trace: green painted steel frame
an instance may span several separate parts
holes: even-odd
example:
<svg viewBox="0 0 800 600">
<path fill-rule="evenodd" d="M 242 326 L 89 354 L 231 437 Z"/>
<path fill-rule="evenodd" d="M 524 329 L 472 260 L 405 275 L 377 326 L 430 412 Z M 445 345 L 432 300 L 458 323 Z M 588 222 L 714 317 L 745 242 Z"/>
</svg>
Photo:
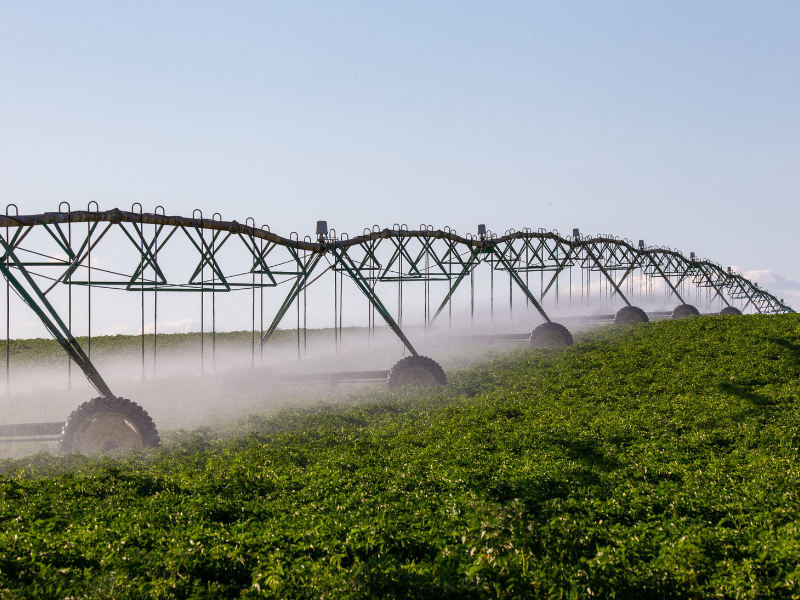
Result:
<svg viewBox="0 0 800 600">
<path fill-rule="evenodd" d="M 113 393 L 100 375 L 68 328 L 35 282 L 26 268 L 17 257 L 10 244 L 0 234 L 0 241 L 6 253 L 0 263 L 0 271 L 19 296 L 34 312 L 40 319 L 47 329 L 82 370 L 89 381 L 103 397 L 113 397 Z M 24 285 L 11 271 L 7 264 L 6 258 L 10 258 L 16 268 L 23 276 L 33 294 Z"/>
<path fill-rule="evenodd" d="M 292 286 L 259 343 L 265 344 L 300 293 L 323 274 L 309 280 L 324 255 L 333 259 L 330 269 L 348 276 L 413 355 L 418 354 L 375 291 L 378 283 L 448 282 L 448 291 L 429 322 L 433 323 L 447 305 L 467 275 L 482 263 L 507 274 L 546 321 L 551 321 L 541 304 L 565 269 L 575 267 L 600 272 L 624 302 L 631 305 L 621 286 L 637 268 L 647 276 L 660 278 L 681 303 L 685 302 L 678 288 L 688 279 L 698 286 L 711 288 L 730 307 L 730 300 L 741 300 L 760 313 L 794 312 L 789 307 L 742 276 L 728 272 L 716 263 L 685 258 L 679 251 L 657 247 L 637 248 L 630 242 L 609 236 L 561 237 L 557 232 L 524 230 L 507 232 L 504 236 L 463 237 L 448 229 L 410 231 L 404 227 L 365 231 L 364 235 L 348 239 L 320 238 L 316 243 L 287 238 L 238 222 L 127 212 L 116 209 L 109 211 L 79 211 L 23 216 L 0 216 L 0 227 L 15 228 L 10 240 L 1 237 L 5 253 L 0 260 L 0 271 L 103 396 L 112 394 L 45 295 L 59 283 L 117 288 L 132 291 L 185 292 L 229 292 L 235 289 L 273 287 L 292 281 Z M 121 229 L 138 254 L 138 263 L 125 279 L 81 281 L 73 277 L 105 236 L 115 227 Z M 171 282 L 159 265 L 157 257 L 178 230 L 183 231 L 200 258 L 189 280 L 182 283 Z M 39 225 L 67 256 L 67 260 L 21 261 L 17 253 L 29 233 Z M 241 240 L 253 262 L 245 273 L 227 275 L 216 258 L 223 246 L 235 238 Z M 44 293 L 29 274 L 28 267 L 59 266 L 66 267 Z M 537 300 L 521 275 L 530 272 L 552 273 Z M 73 246 L 61 226 L 66 223 L 90 223 L 85 239 Z M 288 252 L 289 259 L 269 264 L 268 259 L 279 247 Z M 233 281 L 246 273 L 266 275 L 266 281 Z M 156 225 L 153 237 L 148 240 L 143 225 Z M 206 267 L 213 273 L 212 281 L 198 278 Z M 384 244 L 388 244 L 389 259 L 382 263 L 380 259 Z M 107 223 L 98 236 L 96 232 L 101 223 Z M 300 250 L 310 253 L 305 259 L 300 257 Z M 14 275 L 15 270 L 22 274 L 22 280 Z M 172 228 L 164 237 L 164 228 Z"/>
</svg>

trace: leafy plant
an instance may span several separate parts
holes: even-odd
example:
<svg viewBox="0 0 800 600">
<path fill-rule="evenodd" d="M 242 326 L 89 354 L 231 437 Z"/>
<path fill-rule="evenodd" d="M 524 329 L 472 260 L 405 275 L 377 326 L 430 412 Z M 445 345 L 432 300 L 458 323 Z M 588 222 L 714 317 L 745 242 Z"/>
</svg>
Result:
<svg viewBox="0 0 800 600">
<path fill-rule="evenodd" d="M 800 540 L 798 380 L 800 373 L 800 316 L 691 319 L 596 330 L 579 337 L 573 348 L 522 350 L 450 375 L 450 384 L 440 390 L 363 392 L 341 404 L 280 411 L 191 432 L 166 432 L 164 448 L 118 458 L 39 455 L 0 463 L 0 587 L 5 597 L 223 598 L 248 597 L 570 598 L 592 596 L 628 598 L 793 597 L 800 595 Z"/>
</svg>

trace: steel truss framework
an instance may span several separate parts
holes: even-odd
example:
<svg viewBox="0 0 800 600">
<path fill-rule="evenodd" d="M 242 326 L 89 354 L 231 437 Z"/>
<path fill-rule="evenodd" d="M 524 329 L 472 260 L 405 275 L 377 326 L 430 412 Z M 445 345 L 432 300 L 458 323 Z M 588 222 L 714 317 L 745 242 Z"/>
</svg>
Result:
<svg viewBox="0 0 800 600">
<path fill-rule="evenodd" d="M 332 271 L 340 289 L 346 275 L 368 299 L 372 327 L 376 311 L 414 356 L 418 354 L 402 330 L 403 285 L 418 282 L 425 286 L 425 327 L 430 326 L 450 306 L 454 294 L 481 264 L 489 265 L 493 284 L 495 273 L 508 275 L 510 303 L 516 286 L 547 323 L 551 320 L 542 305 L 545 296 L 558 294 L 559 277 L 569 271 L 571 291 L 572 268 L 580 270 L 581 282 L 602 281 L 625 305 L 632 305 L 635 272 L 648 293 L 654 280 L 662 280 L 678 302 L 684 305 L 687 284 L 703 288 L 726 305 L 738 300 L 742 308 L 765 314 L 793 312 L 791 308 L 756 284 L 711 261 L 688 257 L 670 248 L 647 246 L 608 236 L 581 236 L 576 229 L 571 237 L 544 230 L 507 231 L 502 237 L 491 233 L 461 236 L 451 229 L 435 230 L 427 225 L 411 231 L 404 225 L 382 230 L 376 226 L 353 238 L 330 231 L 319 232 L 317 239 L 279 236 L 249 220 L 244 223 L 203 218 L 196 210 L 192 218 L 114 209 L 0 216 L 2 254 L 0 268 L 9 286 L 34 312 L 102 396 L 113 394 L 92 363 L 88 353 L 78 344 L 69 326 L 48 300 L 48 293 L 58 285 L 112 288 L 142 293 L 195 292 L 216 294 L 245 289 L 256 291 L 287 284 L 289 290 L 268 328 L 260 327 L 260 345 L 266 344 L 294 303 L 299 309 L 301 296 L 324 272 Z M 116 271 L 91 266 L 91 255 L 117 229 L 133 251 L 134 261 Z M 172 275 L 159 260 L 180 238 L 189 241 L 190 254 L 181 253 L 181 262 L 192 264 L 188 278 Z M 33 249 L 24 244 L 30 233 L 40 228 L 47 233 L 56 250 Z M 446 282 L 446 294 L 432 311 L 430 283 Z M 390 313 L 380 294 L 397 294 L 397 319 Z M 529 282 L 539 278 L 539 294 L 535 294 Z"/>
</svg>

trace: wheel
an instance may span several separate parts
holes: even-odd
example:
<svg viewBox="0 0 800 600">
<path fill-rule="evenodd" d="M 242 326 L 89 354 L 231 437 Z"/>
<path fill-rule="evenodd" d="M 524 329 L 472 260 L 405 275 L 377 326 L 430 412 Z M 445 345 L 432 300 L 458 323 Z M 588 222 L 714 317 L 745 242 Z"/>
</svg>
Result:
<svg viewBox="0 0 800 600">
<path fill-rule="evenodd" d="M 528 342 L 534 347 L 544 347 L 557 346 L 564 347 L 573 345 L 573 339 L 571 334 L 567 328 L 559 323 L 551 322 L 545 322 L 536 327 L 531 334 Z"/>
<path fill-rule="evenodd" d="M 447 379 L 442 367 L 436 362 L 430 358 L 422 356 L 408 356 L 397 362 L 392 368 L 389 373 L 386 385 L 390 388 L 409 385 L 418 386 L 427 386 L 446 385 Z"/>
<path fill-rule="evenodd" d="M 145 410 L 135 403 L 127 399 L 114 397 L 98 397 L 82 404 L 69 417 L 63 427 L 60 442 L 60 450 L 64 453 L 91 454 L 97 452 L 117 452 L 159 446 L 160 440 L 155 424 Z"/>
<path fill-rule="evenodd" d="M 643 309 L 633 306 L 624 306 L 616 314 L 614 320 L 614 324 L 636 324 L 649 322 L 649 317 Z"/>
<path fill-rule="evenodd" d="M 677 319 L 696 316 L 699 316 L 699 312 L 694 306 L 687 304 L 679 305 L 673 309 L 671 317 L 673 319 Z"/>
<path fill-rule="evenodd" d="M 720 311 L 718 315 L 727 316 L 742 315 L 742 312 L 738 309 L 732 306 L 727 306 Z"/>
</svg>

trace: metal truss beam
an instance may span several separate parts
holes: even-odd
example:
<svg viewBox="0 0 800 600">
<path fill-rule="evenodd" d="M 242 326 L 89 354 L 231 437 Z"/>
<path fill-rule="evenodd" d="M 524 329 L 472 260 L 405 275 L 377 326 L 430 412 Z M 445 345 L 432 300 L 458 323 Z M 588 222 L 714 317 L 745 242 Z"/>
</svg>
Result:
<svg viewBox="0 0 800 600">
<path fill-rule="evenodd" d="M 454 230 L 425 228 L 413 232 L 403 227 L 365 230 L 364 234 L 350 238 L 321 237 L 316 241 L 282 237 L 249 223 L 123 211 L 118 210 L 57 212 L 26 216 L 0 215 L 0 226 L 14 231 L 1 240 L 5 252 L 0 259 L 0 272 L 103 395 L 112 394 L 45 296 L 59 284 L 112 288 L 141 292 L 229 292 L 239 289 L 268 288 L 287 283 L 292 286 L 259 343 L 266 344 L 297 297 L 317 278 L 309 280 L 324 255 L 334 258 L 330 269 L 348 276 L 412 354 L 417 353 L 397 322 L 392 318 L 378 292 L 384 282 L 394 282 L 400 285 L 425 282 L 427 299 L 429 282 L 447 282 L 447 292 L 428 324 L 434 323 L 466 278 L 480 263 L 490 263 L 490 268 L 506 272 L 546 322 L 551 320 L 543 307 L 545 297 L 553 291 L 565 269 L 574 267 L 601 273 L 624 302 L 631 305 L 622 288 L 635 269 L 662 280 L 680 302 L 685 302 L 679 288 L 687 279 L 701 287 L 709 287 L 728 305 L 738 299 L 762 314 L 794 312 L 789 306 L 742 276 L 727 271 L 712 261 L 689 259 L 674 249 L 655 247 L 634 247 L 630 242 L 609 236 L 561 237 L 557 232 L 524 230 L 507 232 L 506 236 L 458 236 Z M 120 229 L 138 255 L 135 261 L 112 272 L 88 265 L 88 258 L 114 229 Z M 197 262 L 189 279 L 177 279 L 158 263 L 158 254 L 172 248 L 178 230 L 183 231 L 193 246 L 180 256 Z M 245 263 L 233 272 L 226 271 L 218 257 L 240 243 L 244 248 Z M 48 253 L 21 245 L 35 228 L 41 228 L 49 245 L 55 243 L 56 251 Z M 530 272 L 552 273 L 537 299 L 524 281 Z M 30 272 L 30 268 L 61 267 L 56 278 Z M 53 282 L 44 292 L 36 285 L 32 275 L 42 276 Z M 73 245 L 75 223 L 89 224 Z M 82 268 L 100 276 L 83 280 L 76 277 Z M 33 259 L 23 262 L 21 252 L 32 253 Z"/>
</svg>

